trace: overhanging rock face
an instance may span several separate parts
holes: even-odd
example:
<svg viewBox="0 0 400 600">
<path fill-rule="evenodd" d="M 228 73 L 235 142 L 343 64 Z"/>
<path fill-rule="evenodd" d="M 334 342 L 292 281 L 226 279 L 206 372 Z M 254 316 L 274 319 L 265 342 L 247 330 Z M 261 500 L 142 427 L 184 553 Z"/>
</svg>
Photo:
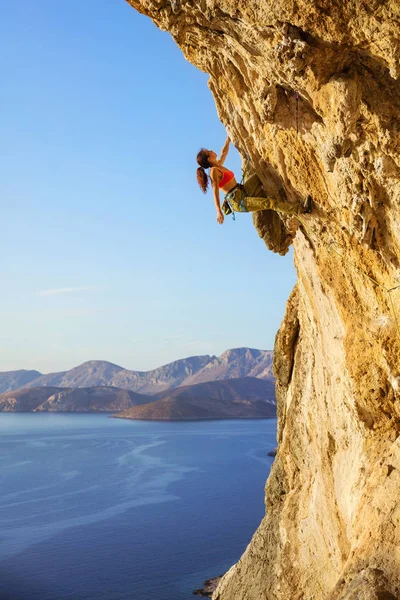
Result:
<svg viewBox="0 0 400 600">
<path fill-rule="evenodd" d="M 256 214 L 255 225 L 269 248 L 283 255 L 293 242 L 298 280 L 275 344 L 275 369 L 277 378 L 279 450 L 266 487 L 266 516 L 239 562 L 226 574 L 214 595 L 215 600 L 379 600 L 400 598 L 400 181 L 400 2 L 387 0 L 303 0 L 183 1 L 130 0 L 130 4 L 170 32 L 190 62 L 210 74 L 209 85 L 215 99 L 218 113 L 236 147 L 247 157 L 272 196 L 286 196 L 290 201 L 311 193 L 318 207 L 300 223 L 266 212 Z"/>
</svg>

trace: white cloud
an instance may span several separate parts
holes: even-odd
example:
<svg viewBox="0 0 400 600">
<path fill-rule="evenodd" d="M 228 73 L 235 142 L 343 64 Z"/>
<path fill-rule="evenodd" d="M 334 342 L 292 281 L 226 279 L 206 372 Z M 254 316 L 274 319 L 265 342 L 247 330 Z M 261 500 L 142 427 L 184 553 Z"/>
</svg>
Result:
<svg viewBox="0 0 400 600">
<path fill-rule="evenodd" d="M 46 296 L 59 295 L 71 293 L 76 293 L 90 291 L 96 289 L 93 287 L 84 286 L 80 287 L 76 287 L 56 288 L 52 289 L 42 290 L 37 293 L 40 296 Z"/>
</svg>

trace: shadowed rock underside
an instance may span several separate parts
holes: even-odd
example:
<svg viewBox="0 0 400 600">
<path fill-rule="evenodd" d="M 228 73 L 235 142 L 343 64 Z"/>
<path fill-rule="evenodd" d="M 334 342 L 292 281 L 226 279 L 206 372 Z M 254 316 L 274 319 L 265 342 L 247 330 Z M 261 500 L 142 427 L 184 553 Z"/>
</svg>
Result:
<svg viewBox="0 0 400 600">
<path fill-rule="evenodd" d="M 170 32 L 190 62 L 210 75 L 209 83 L 220 118 L 243 157 L 248 157 L 270 195 L 286 197 L 290 202 L 311 193 L 317 205 L 314 214 L 285 220 L 270 211 L 255 214 L 254 222 L 267 247 L 283 255 L 293 243 L 298 280 L 275 344 L 275 373 L 277 377 L 279 450 L 266 486 L 266 515 L 241 559 L 225 576 L 213 596 L 214 600 L 386 600 L 400 597 L 400 291 L 399 248 L 400 226 L 400 41 L 400 2 L 388 0 L 246 0 L 236 1 L 130 0 L 130 4 Z"/>
</svg>

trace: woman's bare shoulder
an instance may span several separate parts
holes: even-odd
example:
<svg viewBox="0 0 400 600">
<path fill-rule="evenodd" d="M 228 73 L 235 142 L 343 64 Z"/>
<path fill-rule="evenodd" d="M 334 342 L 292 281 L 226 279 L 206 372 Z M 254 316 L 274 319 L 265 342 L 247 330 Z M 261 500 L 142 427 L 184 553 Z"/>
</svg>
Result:
<svg viewBox="0 0 400 600">
<path fill-rule="evenodd" d="M 219 168 L 221 167 L 217 167 L 213 166 L 215 167 L 211 167 L 210 172 L 210 178 L 212 179 L 221 178 L 222 176 L 223 169 Z"/>
</svg>

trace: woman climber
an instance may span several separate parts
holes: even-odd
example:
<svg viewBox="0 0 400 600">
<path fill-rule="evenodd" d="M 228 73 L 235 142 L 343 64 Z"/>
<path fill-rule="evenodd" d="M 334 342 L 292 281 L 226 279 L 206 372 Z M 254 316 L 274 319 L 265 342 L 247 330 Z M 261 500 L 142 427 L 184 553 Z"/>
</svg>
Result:
<svg viewBox="0 0 400 600">
<path fill-rule="evenodd" d="M 284 201 L 271 198 L 267 196 L 257 175 L 254 174 L 247 178 L 243 185 L 236 182 L 233 172 L 223 166 L 229 150 L 230 139 L 228 137 L 218 159 L 215 151 L 201 149 L 197 156 L 197 161 L 200 166 L 197 170 L 197 180 L 202 191 L 206 193 L 210 178 L 214 194 L 214 201 L 217 213 L 217 223 L 222 224 L 224 220 L 224 215 L 233 212 L 251 212 L 265 210 L 274 210 L 289 215 L 295 215 L 301 213 L 310 213 L 312 209 L 312 199 L 309 195 L 304 204 L 298 202 L 294 204 Z M 220 188 L 226 195 L 221 209 L 219 192 Z M 209 177 L 205 171 L 206 168 L 210 168 Z"/>
</svg>

